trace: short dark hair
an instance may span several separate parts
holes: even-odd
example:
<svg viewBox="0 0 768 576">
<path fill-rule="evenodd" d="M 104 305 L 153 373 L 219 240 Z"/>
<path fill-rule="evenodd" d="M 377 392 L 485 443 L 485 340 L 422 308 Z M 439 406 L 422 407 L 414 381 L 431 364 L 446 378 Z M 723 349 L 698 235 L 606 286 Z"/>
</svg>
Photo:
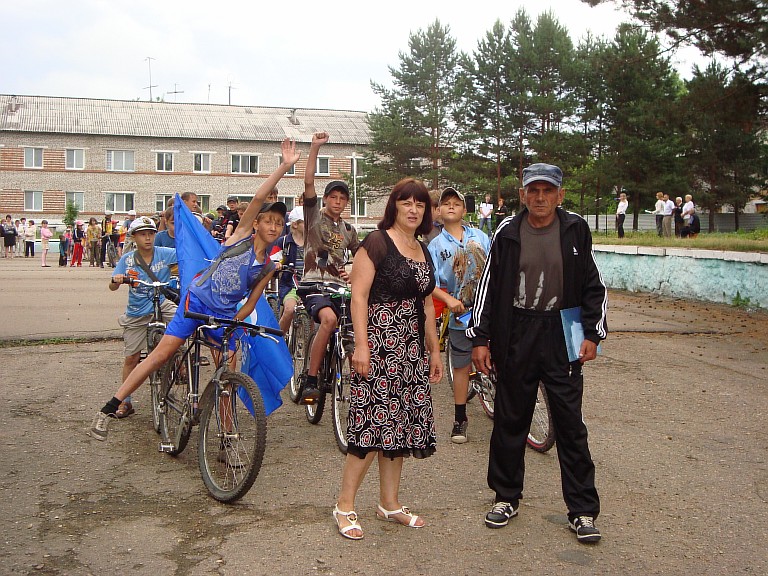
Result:
<svg viewBox="0 0 768 576">
<path fill-rule="evenodd" d="M 416 235 L 427 235 L 432 229 L 432 217 L 431 213 L 427 208 L 431 206 L 429 191 L 422 181 L 411 178 L 404 178 L 395 184 L 389 197 L 385 208 L 383 217 L 377 226 L 379 230 L 387 230 L 393 226 L 396 218 L 397 211 L 396 202 L 402 200 L 406 200 L 413 198 L 418 202 L 424 203 L 425 207 L 424 216 L 416 231 Z"/>
</svg>

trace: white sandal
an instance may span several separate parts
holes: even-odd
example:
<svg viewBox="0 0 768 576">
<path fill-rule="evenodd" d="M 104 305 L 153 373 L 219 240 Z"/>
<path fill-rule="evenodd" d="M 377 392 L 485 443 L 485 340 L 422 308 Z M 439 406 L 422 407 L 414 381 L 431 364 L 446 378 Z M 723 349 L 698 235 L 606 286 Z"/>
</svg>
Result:
<svg viewBox="0 0 768 576">
<path fill-rule="evenodd" d="M 410 510 L 405 506 L 401 506 L 401 508 L 392 511 L 384 509 L 381 505 L 378 506 L 377 518 L 390 522 L 396 522 L 404 526 L 415 528 L 421 528 L 425 524 L 419 525 L 416 524 L 420 517 L 416 515 L 411 514 Z M 393 516 L 399 515 L 397 514 L 402 514 L 410 519 L 408 523 L 405 524 Z"/>
<path fill-rule="evenodd" d="M 340 511 L 337 504 L 333 511 L 333 517 L 336 522 L 339 533 L 344 537 L 353 540 L 359 540 L 363 538 L 362 527 L 357 522 L 358 517 L 354 510 L 347 512 Z M 342 527 L 340 523 L 339 516 L 345 517 L 349 524 L 349 525 Z M 356 529 L 360 531 L 360 535 L 358 536 L 350 535 L 349 532 Z"/>
</svg>

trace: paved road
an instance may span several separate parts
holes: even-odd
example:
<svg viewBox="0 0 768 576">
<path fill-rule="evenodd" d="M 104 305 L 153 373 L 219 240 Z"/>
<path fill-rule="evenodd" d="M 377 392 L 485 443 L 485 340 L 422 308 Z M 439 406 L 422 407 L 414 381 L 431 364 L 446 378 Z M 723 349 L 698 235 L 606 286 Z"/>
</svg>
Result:
<svg viewBox="0 0 768 576">
<path fill-rule="evenodd" d="M 110 396 L 117 383 L 121 357 L 120 340 L 0 347 L 3 398 L 0 402 L 0 483 L 3 495 L 0 519 L 0 574 L 100 574 L 115 573 L 196 575 L 211 574 L 364 574 L 399 573 L 432 575 L 521 573 L 542 574 L 768 574 L 768 465 L 766 420 L 768 403 L 768 316 L 719 306 L 612 292 L 609 322 L 612 332 L 600 357 L 588 367 L 584 407 L 603 505 L 599 522 L 605 540 L 593 548 L 577 544 L 566 527 L 555 452 L 527 455 L 527 486 L 520 514 L 505 530 L 487 530 L 481 520 L 493 496 L 484 482 L 491 424 L 475 401 L 469 405 L 470 443 L 459 447 L 448 442 L 453 401 L 445 381 L 433 388 L 440 447 L 433 459 L 405 462 L 402 491 L 404 502 L 426 518 L 429 526 L 419 531 L 375 521 L 376 469 L 365 480 L 357 505 L 367 537 L 361 542 L 345 541 L 336 534 L 330 512 L 336 496 L 342 462 L 326 417 L 318 427 L 307 424 L 300 409 L 289 403 L 270 417 L 266 459 L 253 489 L 238 505 L 222 506 L 206 496 L 196 465 L 196 433 L 185 453 L 176 459 L 157 453 L 144 389 L 137 394 L 137 415 L 115 426 L 107 443 L 98 443 L 83 434 L 95 410 Z M 0 261 L 0 339 L 61 336 L 98 337 L 116 335 L 115 319 L 124 306 L 125 294 L 107 291 L 108 270 L 39 268 L 39 261 Z"/>
</svg>

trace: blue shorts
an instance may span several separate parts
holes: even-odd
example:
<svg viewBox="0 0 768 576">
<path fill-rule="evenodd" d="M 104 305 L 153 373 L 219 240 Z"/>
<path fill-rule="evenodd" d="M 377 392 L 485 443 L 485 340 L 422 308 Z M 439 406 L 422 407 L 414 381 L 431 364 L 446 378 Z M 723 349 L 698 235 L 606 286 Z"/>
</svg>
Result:
<svg viewBox="0 0 768 576">
<path fill-rule="evenodd" d="M 214 316 L 222 317 L 222 314 L 216 312 L 204 304 L 192 293 L 188 293 L 184 305 L 180 305 L 171 321 L 166 327 L 165 334 L 169 335 L 185 340 L 193 334 L 198 327 L 205 323 L 201 320 L 184 317 L 185 308 L 192 312 Z M 205 333 L 208 338 L 220 343 L 223 337 L 224 327 L 214 330 L 206 329 Z M 235 336 L 232 336 L 229 346 L 230 350 L 235 350 L 236 347 Z"/>
</svg>

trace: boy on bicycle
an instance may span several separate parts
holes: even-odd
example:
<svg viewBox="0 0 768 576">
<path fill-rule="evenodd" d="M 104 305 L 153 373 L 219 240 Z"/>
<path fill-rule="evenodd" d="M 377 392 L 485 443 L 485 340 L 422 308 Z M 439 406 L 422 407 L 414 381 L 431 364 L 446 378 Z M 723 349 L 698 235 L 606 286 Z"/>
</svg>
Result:
<svg viewBox="0 0 768 576">
<path fill-rule="evenodd" d="M 132 222 L 130 231 L 136 245 L 136 250 L 124 254 L 115 267 L 109 286 L 112 291 L 118 290 L 122 285 L 124 278 L 140 279 L 152 283 L 152 279 L 137 261 L 140 257 L 160 282 L 169 282 L 171 274 L 177 274 L 177 259 L 175 249 L 153 246 L 157 229 L 153 221 L 147 217 L 139 217 Z M 119 317 L 118 322 L 123 328 L 124 352 L 124 362 L 122 370 L 122 379 L 124 382 L 139 363 L 141 353 L 145 346 L 147 325 L 151 322 L 153 315 L 152 292 L 140 285 L 135 286 L 131 285 L 129 289 L 128 303 L 125 313 Z M 169 322 L 176 312 L 177 305 L 161 295 L 161 309 L 164 322 Z M 130 396 L 126 396 L 119 405 L 115 413 L 116 418 L 123 418 L 135 413 Z"/>
<path fill-rule="evenodd" d="M 436 288 L 433 292 L 433 298 L 443 302 L 451 311 L 449 323 L 449 344 L 452 357 L 455 412 L 455 419 L 451 435 L 452 442 L 461 444 L 467 442 L 467 426 L 466 405 L 471 364 L 472 344 L 464 332 L 469 326 L 458 318 L 474 301 L 478 282 L 484 266 L 490 243 L 488 236 L 479 229 L 472 228 L 463 223 L 466 207 L 464 196 L 452 187 L 446 187 L 440 195 L 440 216 L 444 225 L 442 231 L 430 242 L 428 247 L 436 272 Z"/>
<path fill-rule="evenodd" d="M 355 228 L 340 218 L 349 201 L 349 188 L 343 181 L 332 181 L 326 186 L 323 197 L 324 209 L 319 208 L 314 181 L 317 158 L 320 147 L 329 141 L 328 133 L 320 132 L 313 135 L 304 178 L 305 187 L 303 204 L 306 235 L 302 285 L 324 282 L 328 282 L 345 287 L 350 277 L 344 269 L 346 250 L 357 250 L 359 242 Z M 309 294 L 305 299 L 305 305 L 309 314 L 319 326 L 309 354 L 309 367 L 303 383 L 300 404 L 310 405 L 317 403 L 320 397 L 317 376 L 329 339 L 337 325 L 340 312 L 331 298 L 318 294 Z"/>
<path fill-rule="evenodd" d="M 259 297 L 276 269 L 276 265 L 268 259 L 267 249 L 282 233 L 287 206 L 280 202 L 264 205 L 264 200 L 280 179 L 301 157 L 295 143 L 285 139 L 281 147 L 282 160 L 278 167 L 258 188 L 233 235 L 223 243 L 218 257 L 195 277 L 188 287 L 186 299 L 178 309 L 157 347 L 139 364 L 122 384 L 113 398 L 95 415 L 89 434 L 98 440 L 107 439 L 109 421 L 123 400 L 135 391 L 152 372 L 160 369 L 203 322 L 185 317 L 184 310 L 206 315 L 244 320 L 252 313 Z M 212 339 L 221 338 L 221 330 L 209 335 Z M 245 296 L 248 300 L 238 310 L 238 305 Z"/>
</svg>

